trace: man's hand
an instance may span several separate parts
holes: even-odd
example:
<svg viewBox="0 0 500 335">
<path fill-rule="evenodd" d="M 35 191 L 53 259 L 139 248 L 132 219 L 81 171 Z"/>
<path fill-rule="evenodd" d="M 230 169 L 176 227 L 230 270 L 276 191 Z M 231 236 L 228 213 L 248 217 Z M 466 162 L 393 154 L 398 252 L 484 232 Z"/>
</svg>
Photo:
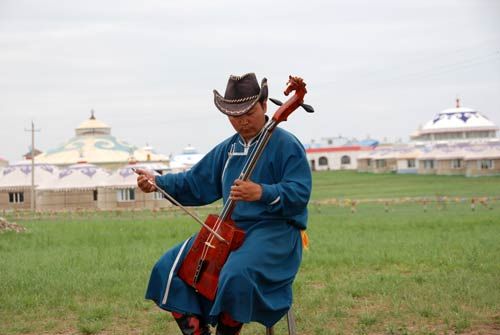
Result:
<svg viewBox="0 0 500 335">
<path fill-rule="evenodd" d="M 155 176 L 151 173 L 146 170 L 140 169 L 134 169 L 135 173 L 138 174 L 137 181 L 138 186 L 143 192 L 148 193 L 156 191 L 156 187 L 153 185 L 155 180 Z M 153 184 L 149 183 L 152 182 Z"/>
<path fill-rule="evenodd" d="M 255 201 L 260 200 L 262 195 L 262 186 L 251 181 L 244 181 L 237 178 L 231 188 L 230 195 L 231 200 Z"/>
</svg>

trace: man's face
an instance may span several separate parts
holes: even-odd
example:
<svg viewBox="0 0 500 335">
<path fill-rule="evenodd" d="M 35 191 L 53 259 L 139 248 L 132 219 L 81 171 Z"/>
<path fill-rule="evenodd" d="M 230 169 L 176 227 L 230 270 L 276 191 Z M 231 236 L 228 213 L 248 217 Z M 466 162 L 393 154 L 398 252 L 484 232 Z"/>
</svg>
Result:
<svg viewBox="0 0 500 335">
<path fill-rule="evenodd" d="M 239 116 L 228 116 L 229 119 L 234 129 L 247 141 L 248 141 L 257 135 L 265 124 L 265 116 L 267 105 L 265 101 L 264 102 L 258 103 L 247 113 L 243 115 Z"/>
</svg>

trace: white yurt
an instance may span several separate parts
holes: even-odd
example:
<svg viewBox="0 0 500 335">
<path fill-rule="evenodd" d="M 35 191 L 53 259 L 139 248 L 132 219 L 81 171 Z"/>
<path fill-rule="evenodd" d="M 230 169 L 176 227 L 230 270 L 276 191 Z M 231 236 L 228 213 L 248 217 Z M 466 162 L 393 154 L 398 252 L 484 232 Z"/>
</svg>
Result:
<svg viewBox="0 0 500 335">
<path fill-rule="evenodd" d="M 0 171 L 0 209 L 30 209 L 31 203 L 32 168 L 31 161 L 25 160 L 2 168 Z M 57 177 L 58 172 L 58 168 L 52 165 L 36 163 L 34 171 L 34 179 L 35 191 L 42 187 L 52 184 Z"/>
<path fill-rule="evenodd" d="M 498 141 L 496 134 L 499 128 L 490 120 L 484 115 L 475 109 L 461 106 L 459 98 L 457 99 L 455 108 L 446 109 L 440 112 L 432 119 L 426 123 L 419 129 L 411 135 L 411 139 L 416 142 L 450 142 L 473 143 L 493 141 Z"/>
<path fill-rule="evenodd" d="M 204 157 L 204 154 L 200 154 L 194 146 L 188 145 L 183 149 L 182 153 L 173 156 L 171 160 L 169 165 L 173 172 L 177 172 L 189 170 L 189 169 Z"/>
<path fill-rule="evenodd" d="M 93 209 L 98 208 L 98 188 L 106 184 L 106 182 L 110 175 L 110 171 L 92 164 L 84 163 L 79 163 L 60 170 L 53 183 L 40 187 L 37 196 L 40 210 L 46 210 L 87 209 Z"/>
</svg>

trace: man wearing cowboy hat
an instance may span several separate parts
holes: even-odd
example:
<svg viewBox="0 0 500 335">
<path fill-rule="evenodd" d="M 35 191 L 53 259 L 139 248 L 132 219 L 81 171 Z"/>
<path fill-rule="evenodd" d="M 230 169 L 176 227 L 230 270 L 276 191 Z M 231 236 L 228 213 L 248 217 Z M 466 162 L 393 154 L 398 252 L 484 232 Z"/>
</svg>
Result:
<svg viewBox="0 0 500 335">
<path fill-rule="evenodd" d="M 258 162 L 250 180 L 244 181 L 238 179 L 244 166 L 257 144 L 267 121 L 266 117 L 268 89 L 265 77 L 259 86 L 255 74 L 249 73 L 242 76 L 230 76 L 224 96 L 214 90 L 214 105 L 227 116 L 236 133 L 218 145 L 190 170 L 186 172 L 155 177 L 145 171 L 139 170 L 138 185 L 145 192 L 155 191 L 155 187 L 147 181 L 153 181 L 183 205 L 198 206 L 209 204 L 221 198 L 238 200 L 231 217 L 238 227 L 246 232 L 244 244 L 230 254 L 220 274 L 217 293 L 213 302 L 204 298 L 177 276 L 176 271 L 193 242 L 193 237 L 167 251 L 154 266 L 145 297 L 154 301 L 160 308 L 172 312 L 183 334 L 203 335 L 210 334 L 209 324 L 217 324 L 216 335 L 238 335 L 243 324 L 254 321 L 270 327 L 285 315 L 292 303 L 292 283 L 298 270 L 302 254 L 301 231 L 307 226 L 307 206 L 311 190 L 311 175 L 304 149 L 296 137 L 281 128 L 275 129 Z"/>
</svg>

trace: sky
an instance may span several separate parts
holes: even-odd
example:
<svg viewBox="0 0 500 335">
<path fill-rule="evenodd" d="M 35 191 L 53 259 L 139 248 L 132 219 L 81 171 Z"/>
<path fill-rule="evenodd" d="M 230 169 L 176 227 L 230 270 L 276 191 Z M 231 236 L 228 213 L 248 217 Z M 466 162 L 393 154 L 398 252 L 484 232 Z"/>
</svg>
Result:
<svg viewBox="0 0 500 335">
<path fill-rule="evenodd" d="M 223 94 L 229 75 L 253 72 L 268 79 L 270 97 L 287 100 L 282 93 L 289 75 L 301 76 L 307 84 L 306 102 L 315 108 L 316 113 L 310 115 L 298 109 L 280 126 L 291 131 L 304 143 L 340 136 L 359 139 L 372 138 L 384 141 L 408 141 L 410 134 L 441 110 L 454 107 L 456 97 L 460 98 L 463 106 L 477 109 L 500 126 L 500 0 L 371 0 L 245 1 L 213 0 L 209 1 L 121 0 L 0 0 L 0 156 L 12 162 L 20 160 L 31 144 L 30 128 L 32 120 L 37 128 L 35 147 L 43 151 L 56 147 L 75 135 L 73 130 L 94 111 L 97 118 L 111 126 L 113 135 L 139 147 L 150 145 L 163 154 L 179 153 L 188 143 L 204 153 L 234 132 L 227 119 L 213 104 L 213 88 Z M 270 104 L 268 114 L 272 115 L 276 108 Z"/>
</svg>

